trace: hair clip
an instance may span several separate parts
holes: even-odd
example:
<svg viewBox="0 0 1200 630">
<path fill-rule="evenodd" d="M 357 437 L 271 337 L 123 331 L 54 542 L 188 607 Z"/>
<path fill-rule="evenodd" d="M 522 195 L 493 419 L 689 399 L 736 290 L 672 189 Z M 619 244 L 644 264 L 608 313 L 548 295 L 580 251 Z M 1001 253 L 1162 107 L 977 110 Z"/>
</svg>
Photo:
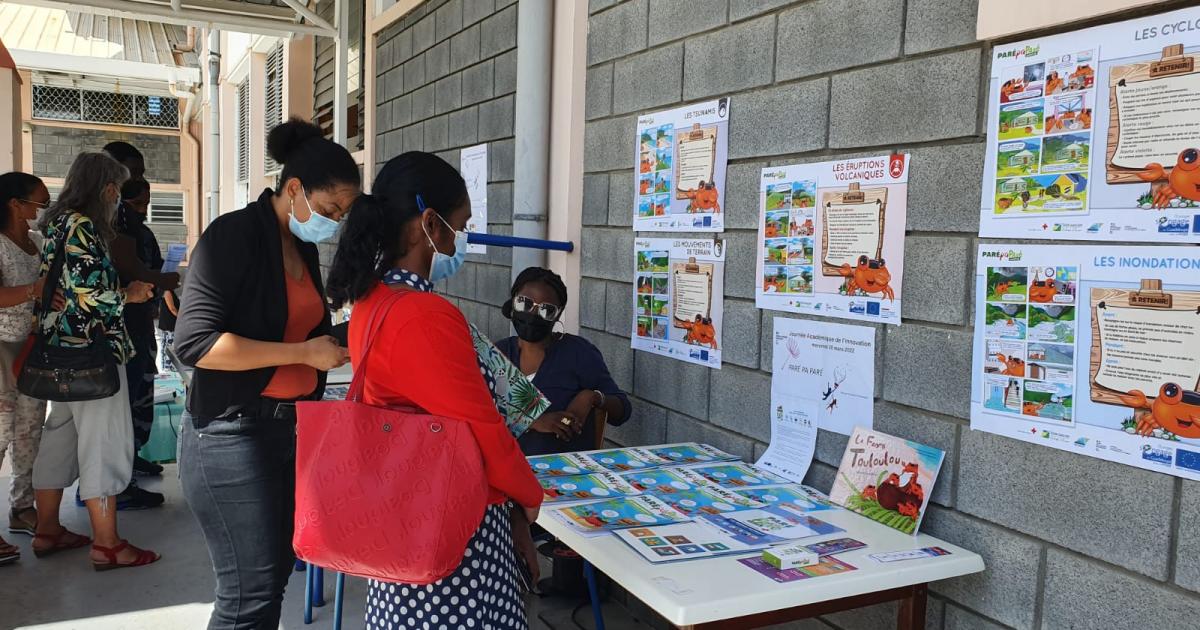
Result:
<svg viewBox="0 0 1200 630">
<path fill-rule="evenodd" d="M 425 204 L 421 195 L 417 193 L 415 196 L 418 209 L 423 215 L 427 208 Z"/>
</svg>

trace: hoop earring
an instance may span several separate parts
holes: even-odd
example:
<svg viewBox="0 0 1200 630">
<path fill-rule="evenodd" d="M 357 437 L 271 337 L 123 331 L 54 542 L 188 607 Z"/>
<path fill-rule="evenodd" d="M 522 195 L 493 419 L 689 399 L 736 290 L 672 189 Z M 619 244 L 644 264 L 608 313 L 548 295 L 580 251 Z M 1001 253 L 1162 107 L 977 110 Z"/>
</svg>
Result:
<svg viewBox="0 0 1200 630">
<path fill-rule="evenodd" d="M 555 326 L 556 328 L 560 326 L 562 327 L 562 330 L 560 331 L 556 329 L 553 332 L 556 341 L 560 341 L 562 339 L 566 336 L 565 325 L 564 326 L 560 320 L 555 322 Z"/>
</svg>

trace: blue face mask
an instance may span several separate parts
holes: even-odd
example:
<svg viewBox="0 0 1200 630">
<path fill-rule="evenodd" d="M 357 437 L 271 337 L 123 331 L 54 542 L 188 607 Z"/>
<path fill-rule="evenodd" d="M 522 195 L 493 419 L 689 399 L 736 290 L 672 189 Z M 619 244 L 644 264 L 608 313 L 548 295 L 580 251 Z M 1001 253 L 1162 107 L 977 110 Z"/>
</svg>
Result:
<svg viewBox="0 0 1200 630">
<path fill-rule="evenodd" d="M 434 251 L 431 264 L 429 281 L 434 283 L 452 276 L 461 268 L 465 261 L 468 237 L 466 231 L 455 231 L 439 214 L 434 214 L 450 229 L 455 232 L 455 254 L 451 256 L 439 252 L 428 231 L 422 221 L 422 229 L 426 232 L 427 239 Z M 419 210 L 423 213 L 426 207 L 418 194 L 417 199 Z"/>
<path fill-rule="evenodd" d="M 338 222 L 313 211 L 307 197 L 302 190 L 302 197 L 310 213 L 309 219 L 303 223 L 297 220 L 294 212 L 289 212 L 289 229 L 297 238 L 310 243 L 318 243 L 328 240 L 336 234 L 338 227 Z"/>
</svg>

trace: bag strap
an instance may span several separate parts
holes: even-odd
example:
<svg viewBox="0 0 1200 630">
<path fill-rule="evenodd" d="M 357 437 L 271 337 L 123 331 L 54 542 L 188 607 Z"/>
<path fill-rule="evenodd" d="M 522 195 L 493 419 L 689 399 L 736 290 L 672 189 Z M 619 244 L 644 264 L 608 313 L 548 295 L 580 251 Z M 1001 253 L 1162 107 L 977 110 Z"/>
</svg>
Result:
<svg viewBox="0 0 1200 630">
<path fill-rule="evenodd" d="M 56 239 L 55 252 L 54 258 L 47 272 L 46 280 L 43 286 L 42 298 L 38 308 L 39 319 L 47 315 L 52 307 L 54 295 L 60 284 L 62 271 L 65 264 L 65 244 L 69 231 L 64 225 L 63 233 Z"/>
<path fill-rule="evenodd" d="M 365 379 L 367 368 L 367 358 L 372 345 L 388 313 L 394 304 L 411 291 L 403 289 L 399 290 L 389 290 L 389 294 L 373 307 L 370 315 L 361 353 L 355 365 L 354 374 L 347 396 L 347 400 L 361 402 L 362 396 L 365 386 Z"/>
</svg>

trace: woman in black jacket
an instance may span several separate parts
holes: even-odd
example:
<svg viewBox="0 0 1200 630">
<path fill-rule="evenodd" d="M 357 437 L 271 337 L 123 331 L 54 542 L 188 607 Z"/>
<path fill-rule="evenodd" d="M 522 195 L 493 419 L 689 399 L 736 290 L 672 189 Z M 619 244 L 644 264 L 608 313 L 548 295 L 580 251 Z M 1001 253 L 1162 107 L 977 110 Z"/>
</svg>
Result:
<svg viewBox="0 0 1200 630">
<path fill-rule="evenodd" d="M 317 243 L 333 237 L 341 220 L 360 193 L 360 171 L 346 148 L 324 138 L 316 126 L 294 119 L 273 129 L 268 136 L 268 154 L 283 166 L 277 191 L 267 189 L 244 209 L 220 216 L 206 229 L 192 253 L 187 294 L 176 325 L 175 349 L 181 361 L 196 368 L 188 395 L 180 448 L 180 476 L 184 494 L 205 535 L 216 574 L 216 597 L 209 629 L 277 628 L 285 585 L 293 567 L 292 542 L 294 502 L 295 402 L 322 397 L 326 372 L 347 363 L 348 353 L 330 337 L 330 317 L 320 276 Z"/>
</svg>

